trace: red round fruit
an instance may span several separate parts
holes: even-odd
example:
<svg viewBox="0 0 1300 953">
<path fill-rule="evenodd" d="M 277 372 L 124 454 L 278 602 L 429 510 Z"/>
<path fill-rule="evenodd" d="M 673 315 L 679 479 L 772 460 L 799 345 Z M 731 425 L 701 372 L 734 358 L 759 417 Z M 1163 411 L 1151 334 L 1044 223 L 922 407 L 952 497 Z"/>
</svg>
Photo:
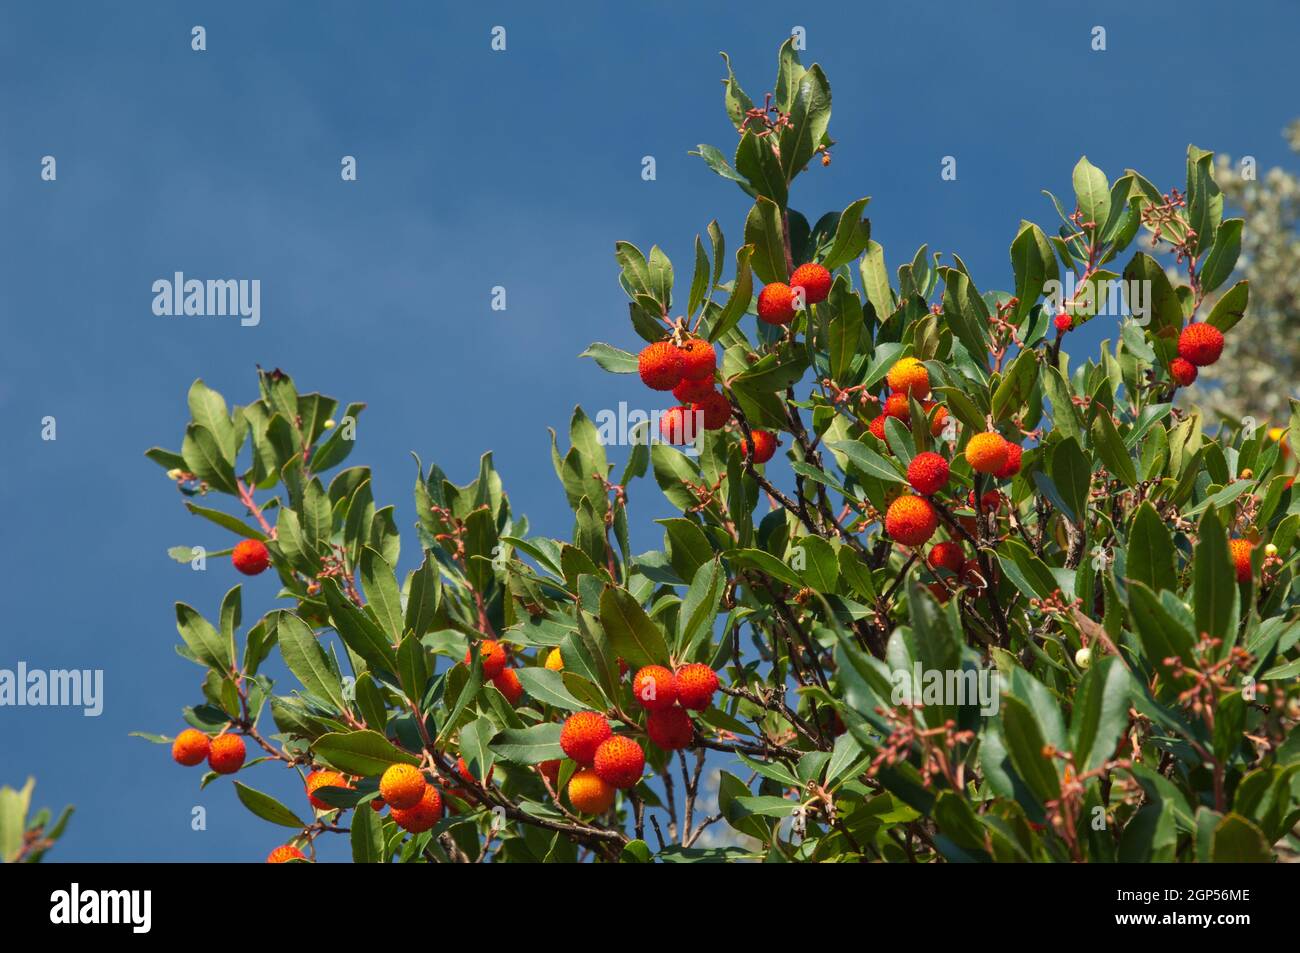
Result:
<svg viewBox="0 0 1300 953">
<path fill-rule="evenodd" d="M 910 424 L 911 416 L 909 399 L 906 393 L 896 392 L 890 394 L 887 398 L 882 412 L 884 416 L 894 418 L 905 424 Z"/>
<path fill-rule="evenodd" d="M 400 827 L 410 833 L 420 833 L 431 829 L 441 817 L 443 812 L 442 796 L 434 785 L 427 785 L 421 799 L 415 806 L 405 809 L 391 808 L 390 818 Z"/>
<path fill-rule="evenodd" d="M 255 539 L 244 539 L 235 545 L 231 555 L 233 567 L 242 574 L 251 576 L 260 574 L 267 568 L 270 562 L 270 554 L 264 543 Z"/>
<path fill-rule="evenodd" d="M 1197 379 L 1198 373 L 1197 367 L 1189 361 L 1181 357 L 1175 357 L 1170 364 L 1171 374 L 1178 386 L 1186 387 L 1190 385 Z"/>
<path fill-rule="evenodd" d="M 1224 344 L 1224 335 L 1219 329 L 1205 322 L 1199 322 L 1187 325 L 1180 334 L 1177 347 L 1178 355 L 1197 367 L 1212 365 L 1220 358 Z"/>
<path fill-rule="evenodd" d="M 1006 463 L 994 476 L 999 479 L 1010 479 L 1020 472 L 1022 462 L 1023 448 L 1019 445 L 1008 441 L 1008 449 Z"/>
<path fill-rule="evenodd" d="M 807 263 L 796 268 L 790 279 L 791 288 L 802 288 L 804 292 L 805 302 L 810 305 L 825 301 L 829 294 L 832 283 L 832 274 L 823 266 L 816 263 Z"/>
<path fill-rule="evenodd" d="M 918 546 L 928 541 L 937 528 L 938 518 L 933 506 L 923 497 L 906 494 L 894 500 L 889 506 L 886 513 L 885 524 L 886 533 L 897 542 L 909 546 Z"/>
<path fill-rule="evenodd" d="M 758 298 L 757 310 L 759 319 L 767 324 L 776 325 L 787 325 L 795 318 L 795 310 L 793 306 L 793 293 L 789 285 L 778 281 L 765 286 L 761 291 Z"/>
<path fill-rule="evenodd" d="M 207 735 L 193 728 L 187 728 L 178 734 L 172 744 L 172 757 L 178 763 L 184 766 L 194 766 L 202 762 L 208 757 L 210 749 L 210 740 Z"/>
<path fill-rule="evenodd" d="M 560 745 L 565 754 L 580 765 L 589 766 L 593 763 L 597 748 L 613 734 L 608 722 L 604 716 L 595 712 L 582 711 L 570 715 L 563 724 L 560 739 Z"/>
<path fill-rule="evenodd" d="M 732 407 L 724 395 L 719 392 L 713 392 L 702 400 L 691 404 L 691 410 L 702 414 L 703 425 L 706 430 L 716 430 L 722 428 L 730 420 L 732 413 Z"/>
<path fill-rule="evenodd" d="M 688 404 L 697 401 L 702 400 L 715 391 L 714 382 L 711 376 L 695 380 L 685 377 L 672 391 L 673 397 L 684 404 Z"/>
<path fill-rule="evenodd" d="M 663 442 L 674 445 L 686 445 L 693 442 L 697 434 L 702 428 L 701 422 L 688 407 L 679 406 L 668 409 L 660 415 L 659 424 L 660 437 Z"/>
<path fill-rule="evenodd" d="M 716 367 L 716 354 L 711 344 L 703 339 L 690 338 L 684 341 L 679 351 L 682 362 L 682 375 L 684 379 L 697 380 L 712 380 Z"/>
<path fill-rule="evenodd" d="M 886 426 L 887 416 L 882 413 L 871 421 L 869 425 L 869 430 L 875 437 L 883 442 L 886 440 Z"/>
<path fill-rule="evenodd" d="M 648 665 L 638 670 L 632 680 L 633 695 L 644 708 L 652 711 L 670 708 L 676 703 L 677 697 L 673 673 L 667 668 L 657 665 Z"/>
<path fill-rule="evenodd" d="M 917 492 L 927 495 L 935 494 L 946 485 L 949 477 L 949 465 L 945 458 L 935 452 L 925 451 L 916 455 L 908 466 L 907 475 L 908 482 Z"/>
<path fill-rule="evenodd" d="M 644 770 L 645 761 L 644 752 L 636 742 L 624 736 L 612 736 L 602 743 L 596 751 L 593 766 L 598 777 L 615 788 L 624 789 L 634 787 L 641 777 Z"/>
<path fill-rule="evenodd" d="M 776 451 L 777 441 L 772 433 L 756 429 L 751 431 L 754 446 L 753 461 L 758 464 L 766 463 L 772 458 Z M 741 443 L 742 454 L 746 457 L 750 456 L 749 440 L 742 438 Z"/>
<path fill-rule="evenodd" d="M 652 389 L 660 391 L 669 391 L 679 383 L 683 375 L 683 360 L 678 348 L 669 340 L 655 342 L 642 349 L 638 357 L 638 369 L 642 382 Z"/>
<path fill-rule="evenodd" d="M 219 774 L 230 774 L 238 771 L 243 764 L 246 757 L 246 746 L 242 736 L 231 734 L 222 734 L 211 740 L 208 758 L 208 762 L 211 769 Z"/>
<path fill-rule="evenodd" d="M 1071 330 L 1073 323 L 1072 317 L 1068 313 L 1060 312 L 1054 318 L 1054 326 L 1059 334 L 1063 334 Z"/>
<path fill-rule="evenodd" d="M 660 711 L 652 711 L 648 714 L 646 722 L 646 732 L 652 742 L 658 747 L 666 751 L 672 751 L 686 748 L 692 743 L 694 734 L 693 723 L 687 711 L 679 706 Z"/>
<path fill-rule="evenodd" d="M 291 845 L 282 845 L 272 849 L 265 862 L 273 864 L 286 863 L 298 860 L 308 860 L 299 848 Z"/>
<path fill-rule="evenodd" d="M 323 787 L 335 787 L 346 788 L 350 787 L 346 779 L 341 773 L 331 770 L 317 770 L 309 774 L 305 780 L 305 791 L 311 804 L 317 809 L 323 811 L 335 810 L 334 806 L 316 797 L 314 792 Z"/>
<path fill-rule="evenodd" d="M 515 669 L 507 668 L 491 679 L 492 684 L 501 692 L 512 706 L 516 706 L 524 693 L 524 689 Z"/>
<path fill-rule="evenodd" d="M 483 639 L 477 645 L 477 652 L 482 658 L 482 666 L 483 674 L 487 679 L 492 679 L 499 675 L 505 667 L 507 659 L 505 648 L 500 642 L 490 639 Z M 471 666 L 476 647 L 472 646 L 467 650 L 464 661 L 467 666 Z"/>
<path fill-rule="evenodd" d="M 707 665 L 700 663 L 692 663 L 679 668 L 673 677 L 679 704 L 685 709 L 701 711 L 708 708 L 719 685 L 718 674 Z"/>
<path fill-rule="evenodd" d="M 954 541 L 943 541 L 932 546 L 927 557 L 927 564 L 933 569 L 943 568 L 955 573 L 960 571 L 965 561 L 964 553 L 961 545 Z"/>
</svg>

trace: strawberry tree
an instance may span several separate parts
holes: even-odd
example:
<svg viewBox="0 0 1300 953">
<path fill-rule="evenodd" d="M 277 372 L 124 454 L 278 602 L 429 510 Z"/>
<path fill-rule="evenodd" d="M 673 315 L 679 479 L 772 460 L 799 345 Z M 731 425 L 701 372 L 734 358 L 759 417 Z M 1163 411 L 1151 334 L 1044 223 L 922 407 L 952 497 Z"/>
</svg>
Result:
<svg viewBox="0 0 1300 953">
<path fill-rule="evenodd" d="M 1084 158 L 1073 168 L 1073 198 L 1050 200 L 1059 223 L 1019 225 L 1001 290 L 981 289 L 961 259 L 922 249 L 892 272 L 858 200 L 813 220 L 791 205 L 795 180 L 831 162 L 831 86 L 785 43 L 772 92 L 753 101 L 727 65 L 724 100 L 736 147 L 698 147 L 705 164 L 754 199 L 734 253 L 711 222 L 683 282 L 662 250 L 615 245 L 630 324 L 585 353 L 652 404 L 624 447 L 579 407 L 551 461 L 574 520 L 571 539 L 536 536 L 513 510 L 488 454 L 467 485 L 417 461 L 414 532 L 403 543 L 392 506 L 373 499 L 370 469 L 347 463 L 363 406 L 300 390 L 284 372 L 260 372 L 251 402 L 236 406 L 196 381 L 180 452 L 151 449 L 193 513 L 238 542 L 223 551 L 174 553 L 247 574 L 277 573 L 280 599 L 246 625 L 240 585 L 207 610 L 177 605 L 180 651 L 203 672 L 185 732 L 163 737 L 179 764 L 209 764 L 203 783 L 231 774 L 238 799 L 287 835 L 269 860 L 312 860 L 319 837 L 347 836 L 356 861 L 676 861 L 708 859 L 951 861 L 1268 860 L 1292 847 L 1299 811 L 1300 626 L 1293 593 L 1300 511 L 1289 474 L 1300 431 L 1292 421 L 1206 420 L 1177 393 L 1214 359 L 1247 310 L 1247 283 L 1231 285 L 1242 222 L 1225 218 L 1208 151 L 1188 149 L 1186 185 L 1164 191 L 1131 169 L 1113 181 Z M 661 549 L 633 551 L 628 507 L 639 492 L 662 492 L 678 515 L 661 521 Z M 289 805 L 259 790 L 254 769 L 297 771 L 304 795 Z M 1110 337 L 1096 359 L 1072 359 L 1061 345 L 1087 322 L 1101 322 Z M 292 678 L 273 682 L 265 663 L 276 653 Z"/>
</svg>

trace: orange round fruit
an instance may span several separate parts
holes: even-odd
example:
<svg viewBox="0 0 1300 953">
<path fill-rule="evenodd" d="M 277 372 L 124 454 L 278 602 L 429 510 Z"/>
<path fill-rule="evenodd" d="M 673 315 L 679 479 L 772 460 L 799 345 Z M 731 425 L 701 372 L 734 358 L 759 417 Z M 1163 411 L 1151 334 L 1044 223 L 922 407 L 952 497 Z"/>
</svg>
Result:
<svg viewBox="0 0 1300 953">
<path fill-rule="evenodd" d="M 574 773 L 568 784 L 568 794 L 571 804 L 580 812 L 593 815 L 603 814 L 612 806 L 616 789 L 598 776 L 594 769 L 584 768 Z"/>
<path fill-rule="evenodd" d="M 208 757 L 210 749 L 210 740 L 207 735 L 193 728 L 187 728 L 178 734 L 172 745 L 172 757 L 178 763 L 185 766 L 194 766 L 202 762 Z"/>
<path fill-rule="evenodd" d="M 597 748 L 613 734 L 611 728 L 605 717 L 599 713 L 588 711 L 581 711 L 570 715 L 563 724 L 560 739 L 560 745 L 565 754 L 580 765 L 589 766 L 593 763 Z"/>
<path fill-rule="evenodd" d="M 427 782 L 420 769 L 410 764 L 399 763 L 391 765 L 384 771 L 379 784 L 379 790 L 382 797 L 388 804 L 397 809 L 405 809 L 413 807 L 422 799 Z M 320 807 L 313 796 L 312 803 Z"/>
<path fill-rule="evenodd" d="M 937 528 L 938 518 L 936 511 L 929 501 L 921 497 L 909 494 L 905 494 L 894 500 L 889 506 L 886 513 L 885 526 L 886 533 L 894 540 L 906 546 L 919 546 L 928 541 Z"/>
</svg>

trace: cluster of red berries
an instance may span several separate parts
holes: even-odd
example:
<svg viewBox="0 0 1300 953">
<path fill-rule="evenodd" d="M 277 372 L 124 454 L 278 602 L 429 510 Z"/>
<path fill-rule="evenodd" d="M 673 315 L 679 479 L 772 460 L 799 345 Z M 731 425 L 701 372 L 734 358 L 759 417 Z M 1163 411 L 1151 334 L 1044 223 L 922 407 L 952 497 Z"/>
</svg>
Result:
<svg viewBox="0 0 1300 953">
<path fill-rule="evenodd" d="M 246 758 L 246 746 L 242 736 L 224 733 L 213 738 L 193 728 L 186 728 L 174 740 L 172 746 L 172 757 L 178 763 L 185 766 L 194 766 L 206 760 L 213 771 L 219 774 L 233 774 L 241 768 Z"/>
<path fill-rule="evenodd" d="M 642 747 L 631 738 L 615 734 L 606 717 L 598 712 L 584 711 L 568 716 L 561 729 L 560 747 L 579 767 L 569 781 L 567 792 L 573 806 L 586 814 L 602 814 L 610 808 L 617 790 L 633 788 L 644 772 L 645 756 Z M 664 666 L 650 665 L 638 670 L 631 681 L 634 695 L 647 712 L 646 732 L 652 742 L 664 750 L 673 751 L 690 746 L 694 736 L 694 728 L 688 712 L 708 709 L 719 686 L 717 674 L 707 665 L 696 663 L 682 666 L 674 673 Z M 538 768 L 553 784 L 558 776 L 559 762 L 545 762 Z"/>
<path fill-rule="evenodd" d="M 516 706 L 524 693 L 524 689 L 514 669 L 507 667 L 507 653 L 504 645 L 496 640 L 484 639 L 478 643 L 478 651 L 482 658 L 483 675 L 501 692 L 512 706 Z M 472 664 L 474 648 L 469 648 L 465 654 L 464 663 L 468 666 Z"/>
<path fill-rule="evenodd" d="M 1205 322 L 1188 324 L 1180 334 L 1177 346 L 1178 356 L 1171 361 L 1170 367 L 1172 376 L 1178 386 L 1188 386 L 1194 382 L 1198 375 L 1198 368 L 1214 364 L 1220 358 L 1224 344 L 1224 336 L 1221 330 Z"/>
<path fill-rule="evenodd" d="M 672 340 L 657 341 L 644 348 L 638 357 L 638 368 L 642 382 L 654 390 L 670 391 L 681 404 L 665 412 L 660 419 L 660 436 L 667 443 L 682 445 L 694 441 L 696 420 L 700 421 L 704 429 L 715 430 L 725 426 L 733 412 L 725 396 L 715 388 L 716 354 L 711 344 L 703 339 L 691 337 L 678 344 Z"/>
<path fill-rule="evenodd" d="M 391 765 L 384 771 L 379 784 L 380 796 L 390 809 L 390 817 L 400 827 L 410 833 L 419 833 L 429 830 L 441 819 L 443 812 L 443 800 L 436 787 L 428 783 L 420 769 L 412 765 L 400 763 Z"/>
<path fill-rule="evenodd" d="M 886 381 L 889 391 L 880 414 L 871 421 L 869 427 L 871 433 L 883 443 L 886 439 L 886 421 L 892 417 L 910 430 L 911 422 L 910 398 L 917 399 L 927 414 L 937 406 L 930 425 L 932 436 L 938 437 L 943 431 L 948 415 L 947 409 L 928 398 L 931 390 L 928 372 L 923 362 L 913 357 L 905 357 L 896 362 L 887 373 Z"/>
<path fill-rule="evenodd" d="M 772 325 L 786 325 L 793 321 L 801 302 L 804 307 L 826 301 L 832 284 L 832 276 L 824 266 L 816 263 L 807 263 L 796 268 L 788 283 L 774 282 L 765 286 L 759 294 L 757 308 L 759 320 Z"/>
</svg>

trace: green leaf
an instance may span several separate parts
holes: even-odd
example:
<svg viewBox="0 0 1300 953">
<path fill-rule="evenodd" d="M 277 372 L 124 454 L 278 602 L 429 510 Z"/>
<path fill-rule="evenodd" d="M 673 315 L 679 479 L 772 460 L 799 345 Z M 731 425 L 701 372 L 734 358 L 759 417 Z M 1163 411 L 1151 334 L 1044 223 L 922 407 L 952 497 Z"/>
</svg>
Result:
<svg viewBox="0 0 1300 953">
<path fill-rule="evenodd" d="M 1229 641 L 1228 624 L 1234 613 L 1237 591 L 1237 583 L 1224 529 L 1215 509 L 1209 508 L 1203 515 L 1198 528 L 1198 540 L 1192 561 L 1195 622 L 1197 632 Z"/>
<path fill-rule="evenodd" d="M 888 460 L 859 441 L 853 440 L 831 441 L 826 444 L 831 448 L 843 452 L 855 466 L 867 475 L 890 482 L 905 483 L 907 479 Z"/>
<path fill-rule="evenodd" d="M 308 825 L 285 805 L 271 796 L 245 785 L 235 780 L 234 785 L 239 801 L 253 814 L 274 824 L 290 828 L 304 828 Z"/>
<path fill-rule="evenodd" d="M 322 592 L 329 610 L 333 626 L 345 644 L 372 668 L 392 672 L 396 670 L 396 651 L 376 622 L 345 596 L 335 580 L 326 578 L 322 585 Z"/>
<path fill-rule="evenodd" d="M 269 538 L 266 534 L 257 529 L 246 524 L 236 517 L 218 510 L 202 507 L 187 501 L 185 505 L 190 512 L 206 519 L 245 538 L 256 539 L 264 541 Z"/>
<path fill-rule="evenodd" d="M 401 763 L 419 766 L 419 759 L 412 755 L 397 748 L 381 734 L 370 730 L 349 732 L 333 732 L 322 735 L 312 743 L 311 748 L 315 755 L 337 769 L 346 773 L 367 777 L 379 776 L 391 765 Z"/>
<path fill-rule="evenodd" d="M 1100 412 L 1094 419 L 1091 431 L 1094 446 L 1111 475 L 1117 478 L 1130 488 L 1137 485 L 1136 466 L 1108 413 Z"/>
<path fill-rule="evenodd" d="M 561 672 L 535 666 L 516 669 L 517 674 L 525 690 L 530 697 L 540 702 L 571 711 L 578 711 L 586 709 L 587 705 L 572 694 L 565 685 L 564 678 Z"/>
<path fill-rule="evenodd" d="M 30 797 L 36 780 L 29 777 L 23 788 L 19 790 L 6 786 L 0 788 L 0 862 L 8 863 L 13 861 L 23 848 L 27 814 L 30 806 Z"/>
<path fill-rule="evenodd" d="M 754 248 L 749 245 L 743 245 L 736 253 L 736 276 L 729 299 L 709 328 L 708 338 L 709 342 L 716 342 L 728 331 L 737 325 L 746 313 L 753 296 L 753 275 L 750 260 Z"/>
<path fill-rule="evenodd" d="M 1244 280 L 1235 284 L 1217 300 L 1206 322 L 1225 333 L 1232 329 L 1244 316 L 1249 301 L 1249 282 Z"/>
<path fill-rule="evenodd" d="M 1060 782 L 1055 766 L 1043 753 L 1045 742 L 1039 725 L 1028 705 L 1017 698 L 1007 695 L 1002 702 L 1002 718 L 1003 732 L 1011 759 L 1016 769 L 1040 802 L 1060 797 Z"/>
<path fill-rule="evenodd" d="M 830 86 L 820 66 L 815 64 L 800 77 L 790 111 L 790 124 L 783 129 L 780 136 L 781 165 L 787 181 L 791 181 L 795 176 L 812 158 L 828 128 L 831 111 L 831 93 Z"/>
<path fill-rule="evenodd" d="M 1072 178 L 1078 205 L 1083 221 L 1093 223 L 1090 233 L 1098 232 L 1107 222 L 1110 216 L 1111 200 L 1109 187 L 1105 174 L 1084 156 L 1079 161 L 1074 168 Z"/>
<path fill-rule="evenodd" d="M 360 805 L 354 810 L 350 826 L 350 837 L 353 863 L 384 863 L 388 857 L 384 848 L 383 820 L 381 815 L 367 805 Z"/>
<path fill-rule="evenodd" d="M 772 139 L 768 137 L 759 138 L 753 130 L 746 130 L 743 134 L 737 149 L 735 160 L 735 170 L 746 178 L 759 196 L 765 197 L 780 206 L 785 206 L 787 201 L 787 183 L 778 160 L 772 149 Z"/>
<path fill-rule="evenodd" d="M 301 618 L 286 609 L 274 614 L 275 631 L 286 666 L 310 694 L 332 703 L 340 710 L 346 710 L 347 706 L 343 696 L 341 681 L 312 630 Z"/>
<path fill-rule="evenodd" d="M 367 603 L 374 611 L 377 618 L 393 643 L 401 639 L 404 628 L 404 614 L 399 590 L 393 569 L 378 552 L 367 546 L 362 549 L 360 569 L 363 590 Z"/>
<path fill-rule="evenodd" d="M 543 761 L 563 759 L 565 755 L 559 742 L 562 725 L 557 722 L 539 724 L 525 729 L 507 729 L 498 734 L 492 749 L 501 760 L 518 764 L 536 764 Z"/>
<path fill-rule="evenodd" d="M 190 413 L 194 423 L 206 429 L 215 439 L 226 462 L 233 466 L 238 448 L 236 431 L 231 419 L 224 399 L 219 393 L 206 386 L 200 378 L 191 385 L 187 398 Z"/>
<path fill-rule="evenodd" d="M 832 272 L 854 260 L 866 249 L 870 240 L 870 232 L 869 221 L 861 216 L 871 198 L 865 197 L 854 202 L 841 213 L 831 246 L 822 260 L 822 265 Z"/>
<path fill-rule="evenodd" d="M 183 603 L 177 602 L 175 608 L 178 632 L 193 655 L 201 661 L 224 675 L 228 673 L 232 664 L 229 642 L 193 608 Z"/>
<path fill-rule="evenodd" d="M 1215 234 L 1214 243 L 1206 257 L 1200 272 L 1200 282 L 1203 293 L 1207 293 L 1216 289 L 1228 279 L 1235 267 L 1241 250 L 1241 236 L 1245 220 L 1238 218 L 1225 220 L 1218 228 Z"/>
<path fill-rule="evenodd" d="M 787 282 L 789 277 L 784 248 L 784 233 L 780 208 L 771 200 L 760 196 L 748 214 L 744 229 L 744 242 L 754 247 L 750 263 L 754 272 L 764 283 Z"/>
<path fill-rule="evenodd" d="M 1089 461 L 1074 438 L 1070 437 L 1057 444 L 1051 454 L 1049 469 L 1051 478 L 1065 504 L 1069 506 L 1071 518 L 1078 523 L 1085 515 L 1089 497 L 1091 477 Z"/>
<path fill-rule="evenodd" d="M 1011 246 L 1011 258 L 1015 280 L 1016 295 L 1018 302 L 1014 312 L 1014 320 L 1018 324 L 1026 318 L 1042 294 L 1045 284 L 1049 281 L 1059 282 L 1060 273 L 1056 256 L 1051 245 L 1042 229 L 1032 223 L 1022 221 L 1020 230 Z M 974 357 L 981 356 L 973 352 Z"/>
<path fill-rule="evenodd" d="M 1071 729 L 1075 760 L 1075 768 L 1078 773 L 1090 772 L 1102 766 L 1110 758 L 1127 727 L 1130 698 L 1130 677 L 1122 662 L 1115 656 L 1106 656 L 1086 672 L 1081 682 L 1076 696 Z"/>
<path fill-rule="evenodd" d="M 627 374 L 638 372 L 638 356 L 629 352 L 601 342 L 594 342 L 583 352 L 578 357 L 592 357 L 601 368 L 614 373 Z"/>
<path fill-rule="evenodd" d="M 1214 830 L 1212 842 L 1212 860 L 1216 863 L 1268 863 L 1272 861 L 1272 851 L 1263 831 L 1253 822 L 1237 813 L 1228 813 Z"/>
<path fill-rule="evenodd" d="M 233 465 L 226 457 L 220 441 L 203 426 L 191 424 L 186 431 L 181 451 L 186 463 L 186 468 L 215 489 L 232 495 L 238 492 Z"/>
<path fill-rule="evenodd" d="M 663 635 L 659 628 L 647 615 L 635 597 L 625 589 L 607 586 L 601 594 L 599 606 L 600 620 L 616 654 L 624 659 L 633 669 L 652 664 L 668 665 L 669 654 Z"/>
<path fill-rule="evenodd" d="M 1129 578 L 1143 582 L 1155 592 L 1163 590 L 1177 591 L 1178 583 L 1175 567 L 1175 551 L 1172 538 L 1164 522 L 1150 502 L 1143 502 L 1134 516 L 1129 533 L 1126 567 L 1126 573 Z"/>
<path fill-rule="evenodd" d="M 882 321 L 894 312 L 895 302 L 882 246 L 874 241 L 869 241 L 859 268 L 865 292 L 878 318 Z"/>
</svg>

